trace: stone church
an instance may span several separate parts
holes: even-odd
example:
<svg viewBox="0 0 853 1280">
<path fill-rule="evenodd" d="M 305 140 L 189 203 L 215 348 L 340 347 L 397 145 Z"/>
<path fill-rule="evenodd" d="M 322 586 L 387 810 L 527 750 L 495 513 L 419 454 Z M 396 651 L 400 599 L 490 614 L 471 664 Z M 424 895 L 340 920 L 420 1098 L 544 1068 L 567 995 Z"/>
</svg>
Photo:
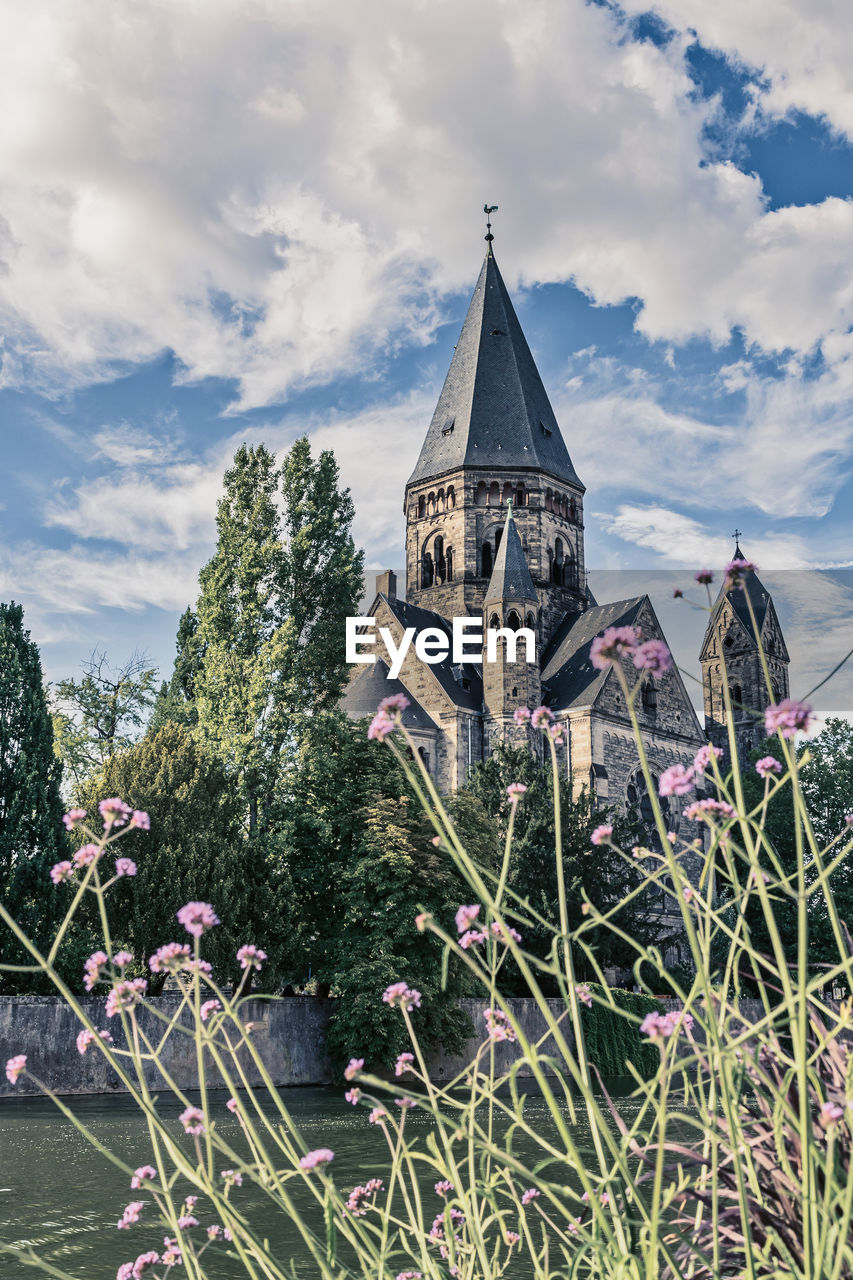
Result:
<svg viewBox="0 0 853 1280">
<path fill-rule="evenodd" d="M 528 664 L 521 644 L 513 661 L 502 644 L 495 662 L 455 665 L 451 656 L 431 666 L 421 662 L 410 647 L 395 681 L 382 660 L 356 667 L 342 705 L 354 719 L 372 715 L 383 696 L 404 691 L 410 702 L 403 718 L 440 790 L 451 791 L 503 740 L 541 752 L 541 734 L 513 720 L 516 707 L 546 704 L 565 730 L 559 759 L 576 792 L 589 787 L 601 801 L 651 814 L 629 719 L 615 672 L 596 670 L 590 659 L 590 643 L 609 626 L 641 627 L 643 639 L 665 639 L 648 596 L 598 604 L 587 587 L 584 554 L 584 485 L 577 474 L 497 264 L 489 235 L 487 252 L 438 403 L 405 490 L 406 584 L 402 594 L 392 572 L 380 575 L 370 615 L 398 639 L 407 627 L 450 635 L 450 618 L 482 618 L 483 627 L 529 628 L 535 633 L 537 661 Z M 744 747 L 756 721 L 749 708 L 763 709 L 756 645 L 739 591 L 721 594 L 712 614 L 701 657 L 705 691 L 706 733 L 702 730 L 680 674 L 674 669 L 645 683 L 639 712 L 650 765 L 656 776 L 675 763 L 690 764 L 699 745 L 725 736 L 720 649 L 725 648 L 740 741 Z M 756 578 L 751 586 L 781 696 L 787 695 L 787 656 L 772 602 Z M 673 829 L 678 829 L 684 799 L 668 802 Z"/>
</svg>

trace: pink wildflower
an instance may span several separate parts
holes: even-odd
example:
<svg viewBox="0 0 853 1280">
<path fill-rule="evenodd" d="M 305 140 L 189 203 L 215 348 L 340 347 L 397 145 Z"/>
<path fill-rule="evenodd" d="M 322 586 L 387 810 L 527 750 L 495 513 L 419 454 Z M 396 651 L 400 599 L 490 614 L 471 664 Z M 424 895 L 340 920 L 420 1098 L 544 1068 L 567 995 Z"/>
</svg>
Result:
<svg viewBox="0 0 853 1280">
<path fill-rule="evenodd" d="M 398 1273 L 394 1280 L 422 1280 L 422 1272 L 410 1270 Z"/>
<path fill-rule="evenodd" d="M 709 585 L 713 582 L 714 578 L 713 572 L 709 569 L 704 569 L 697 572 L 694 576 L 696 582 L 702 585 Z"/>
<path fill-rule="evenodd" d="M 781 703 L 769 705 L 765 711 L 765 729 L 768 736 L 774 733 L 779 732 L 783 738 L 790 739 L 799 731 L 805 732 L 808 728 L 813 717 L 812 708 L 807 704 L 791 699 L 784 699 Z"/>
<path fill-rule="evenodd" d="M 521 796 L 525 794 L 527 790 L 526 784 L 516 782 L 508 785 L 506 789 L 507 795 L 512 802 L 517 802 Z"/>
<path fill-rule="evenodd" d="M 226 1102 L 226 1109 L 233 1113 L 238 1113 L 238 1102 L 236 1098 L 232 1097 Z"/>
<path fill-rule="evenodd" d="M 191 1229 L 200 1225 L 198 1220 L 195 1216 L 188 1214 L 180 1216 L 177 1221 L 178 1230 L 186 1230 Z"/>
<path fill-rule="evenodd" d="M 405 982 L 399 982 L 389 986 L 383 994 L 382 1001 L 394 1008 L 397 1004 L 402 1009 L 408 1011 L 414 1008 L 419 1008 L 421 1003 L 421 993 L 416 990 L 409 988 Z"/>
<path fill-rule="evenodd" d="M 410 1064 L 414 1062 L 414 1054 L 407 1052 L 403 1052 L 398 1057 L 395 1066 L 395 1076 L 400 1077 L 409 1069 Z"/>
<path fill-rule="evenodd" d="M 639 630 L 629 626 L 607 628 L 604 633 L 593 640 L 590 650 L 591 664 L 598 670 L 605 670 L 612 665 L 614 659 L 621 656 L 633 654 L 640 642 L 640 634 Z"/>
<path fill-rule="evenodd" d="M 550 726 L 548 730 L 548 733 L 551 739 L 558 745 L 562 743 L 564 734 L 563 733 L 563 725 L 555 723 Z"/>
<path fill-rule="evenodd" d="M 84 967 L 84 986 L 89 993 L 97 983 L 103 980 L 102 970 L 108 963 L 108 957 L 104 951 L 96 951 L 86 961 Z"/>
<path fill-rule="evenodd" d="M 204 1113 L 198 1108 L 194 1106 L 189 1106 L 184 1111 L 179 1118 L 185 1132 L 190 1135 L 197 1136 L 204 1134 L 206 1131 L 206 1125 Z"/>
<path fill-rule="evenodd" d="M 459 942 L 460 947 L 466 950 L 472 945 L 480 944 L 485 941 L 486 934 L 478 930 L 468 930 L 460 937 Z"/>
<path fill-rule="evenodd" d="M 655 674 L 664 674 L 672 668 L 672 656 L 667 646 L 662 640 L 651 639 L 638 646 L 633 656 L 633 663 L 636 669 L 649 671 Z"/>
<path fill-rule="evenodd" d="M 819 1124 L 824 1128 L 828 1130 L 832 1129 L 840 1121 L 844 1114 L 844 1109 L 838 1103 L 827 1101 L 821 1104 L 818 1120 Z"/>
<path fill-rule="evenodd" d="M 506 925 L 500 921 L 496 921 L 491 924 L 491 931 L 496 938 L 500 941 L 506 943 L 511 939 L 518 943 L 522 941 L 521 935 L 511 926 Z"/>
<path fill-rule="evenodd" d="M 267 953 L 257 947 L 253 944 L 247 944 L 239 948 L 237 954 L 237 958 L 243 970 L 253 968 L 259 971 L 263 963 L 267 958 Z"/>
<path fill-rule="evenodd" d="M 724 801 L 717 800 L 709 797 L 693 803 L 684 810 L 684 817 L 690 820 L 696 820 L 706 814 L 715 814 L 721 817 L 735 817 L 735 811 L 731 805 Z"/>
<path fill-rule="evenodd" d="M 164 1237 L 165 1250 L 161 1258 L 161 1262 L 164 1266 L 169 1267 L 177 1265 L 182 1265 L 183 1259 L 179 1241 L 176 1238 Z"/>
<path fill-rule="evenodd" d="M 720 759 L 723 754 L 722 749 L 711 744 L 707 744 L 700 748 L 696 754 L 693 764 L 693 770 L 696 775 L 702 775 L 709 766 L 713 758 Z"/>
<path fill-rule="evenodd" d="M 456 912 L 455 919 L 457 930 L 460 934 L 471 928 L 476 921 L 480 911 L 480 904 L 461 905 Z"/>
<path fill-rule="evenodd" d="M 588 983 L 584 983 L 575 985 L 575 993 L 578 999 L 587 1007 L 591 1007 L 593 1003 L 592 993 Z"/>
<path fill-rule="evenodd" d="M 220 923 L 219 919 L 210 904 L 194 901 L 186 903 L 177 913 L 177 918 L 187 931 L 198 939 L 207 931 Z"/>
<path fill-rule="evenodd" d="M 73 879 L 75 869 L 71 861 L 63 860 L 52 867 L 50 873 L 51 880 L 55 886 L 64 881 L 69 881 Z"/>
<path fill-rule="evenodd" d="M 528 1205 L 533 1199 L 537 1198 L 541 1195 L 540 1191 L 534 1188 L 529 1188 L 522 1194 L 521 1201 L 522 1205 Z"/>
<path fill-rule="evenodd" d="M 127 821 L 131 813 L 130 807 L 118 798 L 111 798 L 100 801 L 98 807 L 106 829 L 116 825 L 120 825 Z"/>
<path fill-rule="evenodd" d="M 148 1181 L 153 1181 L 157 1176 L 155 1168 L 150 1165 L 145 1165 L 137 1168 L 134 1172 L 131 1181 L 131 1189 L 141 1189 L 144 1183 Z"/>
<path fill-rule="evenodd" d="M 853 811 L 844 814 L 844 821 L 846 826 L 853 826 Z"/>
<path fill-rule="evenodd" d="M 133 1265 L 131 1274 L 134 1280 L 140 1280 L 144 1272 L 150 1267 L 155 1265 L 160 1261 L 160 1257 L 156 1251 L 149 1251 L 138 1256 Z"/>
<path fill-rule="evenodd" d="M 222 1007 L 221 1002 L 217 999 L 210 999 L 201 1004 L 200 1011 L 201 1021 L 205 1022 L 215 1013 L 221 1011 Z"/>
<path fill-rule="evenodd" d="M 96 861 L 100 852 L 99 848 L 96 844 L 90 843 L 83 846 L 73 854 L 73 860 L 75 868 L 79 869 L 90 865 Z"/>
<path fill-rule="evenodd" d="M 144 1206 L 144 1202 L 138 1201 L 128 1203 L 123 1212 L 122 1217 L 117 1224 L 117 1230 L 127 1229 L 139 1220 L 140 1214 Z"/>
<path fill-rule="evenodd" d="M 150 831 L 150 819 L 147 812 L 134 810 L 130 819 L 129 827 L 145 831 Z"/>
<path fill-rule="evenodd" d="M 691 1015 L 682 1011 L 672 1011 L 664 1014 L 654 1011 L 646 1015 L 639 1028 L 641 1034 L 654 1041 L 667 1039 L 676 1034 L 681 1029 L 690 1030 L 693 1025 L 693 1019 Z"/>
<path fill-rule="evenodd" d="M 663 797 L 674 795 L 679 796 L 687 794 L 693 789 L 694 772 L 692 767 L 685 767 L 681 762 L 671 766 L 662 773 L 659 782 L 659 794 Z"/>
<path fill-rule="evenodd" d="M 301 1168 L 305 1170 L 312 1170 L 319 1166 L 329 1163 L 334 1159 L 334 1152 L 326 1148 L 319 1148 L 308 1153 L 300 1159 L 299 1163 Z"/>
<path fill-rule="evenodd" d="M 415 920 L 416 927 L 419 932 L 423 932 L 426 930 L 428 923 L 432 918 L 431 913 L 425 912 L 421 912 L 416 915 Z M 437 836 L 436 839 L 440 839 Z"/>
<path fill-rule="evenodd" d="M 673 591 L 673 598 L 676 599 L 683 598 L 683 590 L 679 588 L 675 588 Z"/>
<path fill-rule="evenodd" d="M 134 877 L 137 873 L 137 865 L 132 859 L 125 857 L 120 857 L 116 859 L 115 872 L 118 877 Z"/>
<path fill-rule="evenodd" d="M 145 994 L 147 989 L 147 980 L 140 978 L 119 982 L 110 992 L 107 998 L 106 1009 L 106 1017 L 113 1017 L 120 1009 L 131 1010 L 136 1006 Z"/>
<path fill-rule="evenodd" d="M 436 1193 L 443 1196 L 454 1192 L 454 1187 L 452 1183 L 446 1179 L 444 1179 L 437 1182 L 434 1187 Z"/>
<path fill-rule="evenodd" d="M 762 779 L 766 779 L 775 773 L 781 773 L 782 769 L 782 765 L 778 760 L 771 756 L 765 756 L 756 761 L 755 766 L 755 770 Z"/>
<path fill-rule="evenodd" d="M 222 1232 L 222 1227 L 218 1224 L 212 1224 L 206 1228 L 207 1235 L 210 1240 L 214 1240 L 218 1238 Z"/>
<path fill-rule="evenodd" d="M 371 1110 L 368 1118 L 370 1124 L 383 1124 L 388 1118 L 388 1114 L 384 1108 L 377 1106 Z"/>
<path fill-rule="evenodd" d="M 695 891 L 691 886 L 687 886 L 682 890 L 682 895 L 685 902 L 689 904 L 695 895 Z"/>
<path fill-rule="evenodd" d="M 112 960 L 113 965 L 117 968 L 122 969 L 128 966 L 133 960 L 132 954 L 125 950 L 121 950 L 116 953 Z"/>
<path fill-rule="evenodd" d="M 78 822 L 83 820 L 86 816 L 86 810 L 78 808 L 70 809 L 64 816 L 62 820 L 65 826 L 66 830 L 70 832 Z"/>
<path fill-rule="evenodd" d="M 416 1105 L 415 1101 L 411 1097 L 403 1096 L 404 1097 L 395 1098 L 393 1103 L 404 1110 L 412 1108 Z"/>
<path fill-rule="evenodd" d="M 513 717 L 516 727 L 530 722 L 531 718 L 531 712 L 529 708 L 525 706 L 518 706 L 515 711 Z"/>
<path fill-rule="evenodd" d="M 362 1095 L 361 1090 L 357 1087 L 353 1087 L 345 1093 L 344 1097 L 346 1102 L 347 1102 L 354 1106 L 358 1103 Z"/>
<path fill-rule="evenodd" d="M 226 1169 L 221 1172 L 221 1178 L 226 1181 L 227 1185 L 241 1187 L 243 1183 L 242 1174 L 230 1169 Z"/>
<path fill-rule="evenodd" d="M 345 1080 L 352 1081 L 355 1077 L 364 1067 L 364 1058 L 352 1058 L 343 1073 Z"/>
<path fill-rule="evenodd" d="M 401 713 L 410 705 L 408 697 L 402 694 L 392 695 L 382 700 L 368 729 L 368 739 L 381 741 L 396 729 L 396 721 L 393 717 L 394 712 Z"/>
<path fill-rule="evenodd" d="M 6 1078 L 11 1085 L 16 1085 L 19 1078 L 26 1068 L 27 1056 L 23 1054 L 12 1056 L 6 1063 L 5 1070 Z"/>
<path fill-rule="evenodd" d="M 382 1189 L 383 1184 L 381 1179 L 371 1179 L 365 1186 L 357 1185 L 350 1193 L 345 1207 L 354 1217 L 366 1215 L 368 1203 L 378 1190 Z"/>
<path fill-rule="evenodd" d="M 519 1242 L 521 1236 L 516 1232 L 509 1229 L 506 1233 L 506 1244 L 511 1247 L 513 1245 Z"/>
<path fill-rule="evenodd" d="M 531 723 L 534 729 L 539 729 L 544 728 L 554 721 L 554 716 L 550 709 L 543 704 L 534 709 L 530 717 Z"/>
<path fill-rule="evenodd" d="M 174 942 L 162 945 L 149 960 L 149 966 L 152 972 L 156 973 L 167 972 L 175 975 L 184 968 L 191 957 L 190 947 L 186 944 L 179 944 Z"/>
<path fill-rule="evenodd" d="M 598 847 L 612 836 L 613 830 L 612 825 L 606 824 L 601 824 L 595 828 L 590 837 L 591 843 Z"/>
<path fill-rule="evenodd" d="M 95 1042 L 99 1038 L 106 1043 L 113 1043 L 113 1038 L 110 1032 L 106 1030 L 99 1031 L 97 1035 L 88 1029 L 83 1029 L 78 1034 L 76 1038 L 76 1047 L 78 1052 L 81 1056 L 85 1054 L 89 1045 Z"/>
<path fill-rule="evenodd" d="M 755 563 L 741 558 L 735 558 L 725 568 L 725 574 L 724 591 L 727 593 L 735 588 L 744 589 L 746 577 L 748 574 L 757 572 L 757 567 Z"/>
<path fill-rule="evenodd" d="M 489 1039 L 495 1042 L 515 1042 L 517 1038 L 516 1034 L 510 1023 L 507 1014 L 501 1009 L 490 1009 L 485 1011 L 485 1018 Z"/>
</svg>

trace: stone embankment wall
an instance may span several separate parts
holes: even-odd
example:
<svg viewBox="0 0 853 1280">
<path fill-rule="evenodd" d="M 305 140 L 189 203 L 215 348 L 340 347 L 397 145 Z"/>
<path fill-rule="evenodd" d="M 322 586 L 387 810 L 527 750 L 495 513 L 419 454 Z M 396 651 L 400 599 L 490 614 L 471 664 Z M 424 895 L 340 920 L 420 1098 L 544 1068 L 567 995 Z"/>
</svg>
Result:
<svg viewBox="0 0 853 1280">
<path fill-rule="evenodd" d="M 17 1052 L 28 1055 L 28 1069 L 58 1094 L 102 1094 L 124 1091 L 123 1083 L 94 1046 L 80 1056 L 75 1043 L 80 1026 L 73 1012 L 61 999 L 53 997 L 0 997 L 0 1066 Z M 320 1085 L 333 1082 L 325 1052 L 325 1036 L 331 1001 L 296 996 L 279 1000 L 252 1000 L 245 1008 L 244 1019 L 253 1023 L 253 1040 L 274 1084 L 281 1086 Z M 472 1020 L 474 1033 L 459 1056 L 449 1056 L 440 1049 L 430 1061 L 430 1075 L 441 1083 L 463 1074 L 486 1037 L 485 1005 L 481 1000 L 468 999 L 460 1002 Z M 162 1059 L 169 1075 L 182 1090 L 195 1089 L 198 1081 L 194 1042 L 188 1033 L 190 1018 L 184 1013 L 178 1025 L 186 1028 L 172 1033 Z M 554 1053 L 553 1041 L 545 1037 L 545 1020 L 532 999 L 511 1001 L 512 1011 L 531 1043 L 542 1041 L 540 1048 L 544 1054 Z M 139 1013 L 140 1027 L 155 1044 L 178 1006 L 178 996 L 164 996 L 151 1001 L 156 1013 L 144 1008 Z M 119 1018 L 105 1019 L 103 997 L 81 1000 L 96 1027 L 109 1026 L 119 1048 L 123 1045 Z M 498 1071 L 508 1070 L 517 1053 L 517 1047 L 505 1042 L 494 1045 Z M 24 1078 L 14 1089 L 1 1077 L 0 1097 L 40 1092 Z M 759 1001 L 744 1001 L 739 1009 L 746 1023 L 761 1017 L 762 1009 Z M 162 1079 L 152 1063 L 145 1069 L 150 1086 L 162 1088 Z M 224 1087 L 224 1083 L 211 1062 L 207 1075 L 210 1087 Z M 566 1013 L 561 1000 L 548 1001 L 555 1018 Z M 247 1060 L 249 1082 L 261 1083 L 257 1069 Z M 572 1045 L 571 1028 L 565 1015 L 562 1022 L 567 1040 Z M 530 1069 L 524 1065 L 518 1074 L 529 1077 Z"/>
</svg>

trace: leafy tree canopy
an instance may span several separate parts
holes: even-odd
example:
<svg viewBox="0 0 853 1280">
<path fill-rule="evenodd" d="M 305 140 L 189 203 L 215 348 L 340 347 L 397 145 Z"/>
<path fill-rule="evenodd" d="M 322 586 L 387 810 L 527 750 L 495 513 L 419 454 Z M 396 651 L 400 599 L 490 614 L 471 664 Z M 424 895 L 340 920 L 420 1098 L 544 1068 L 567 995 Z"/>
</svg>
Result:
<svg viewBox="0 0 853 1280">
<path fill-rule="evenodd" d="M 54 688 L 55 706 L 53 718 L 56 749 L 64 768 L 67 780 L 77 785 L 102 768 L 114 753 L 126 749 L 139 738 L 153 702 L 157 669 L 149 667 L 146 655 L 135 653 L 119 667 L 112 667 L 106 654 L 96 650 L 82 665 L 83 675 L 79 681 L 72 677 L 59 681 Z"/>
</svg>

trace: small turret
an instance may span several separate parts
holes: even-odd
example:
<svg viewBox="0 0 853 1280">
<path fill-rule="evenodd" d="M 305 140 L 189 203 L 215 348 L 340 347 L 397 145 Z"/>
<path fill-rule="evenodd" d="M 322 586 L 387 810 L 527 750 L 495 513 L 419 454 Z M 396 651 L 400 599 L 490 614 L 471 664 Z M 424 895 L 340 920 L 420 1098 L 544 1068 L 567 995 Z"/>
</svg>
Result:
<svg viewBox="0 0 853 1280">
<path fill-rule="evenodd" d="M 519 706 L 535 707 L 541 702 L 541 681 L 538 649 L 539 623 L 539 602 L 509 501 L 507 505 L 507 517 L 500 541 L 492 574 L 485 595 L 483 607 L 484 644 L 483 659 L 483 692 L 487 742 L 501 738 L 517 744 L 528 742 L 528 729 L 514 723 L 514 713 Z"/>
</svg>

